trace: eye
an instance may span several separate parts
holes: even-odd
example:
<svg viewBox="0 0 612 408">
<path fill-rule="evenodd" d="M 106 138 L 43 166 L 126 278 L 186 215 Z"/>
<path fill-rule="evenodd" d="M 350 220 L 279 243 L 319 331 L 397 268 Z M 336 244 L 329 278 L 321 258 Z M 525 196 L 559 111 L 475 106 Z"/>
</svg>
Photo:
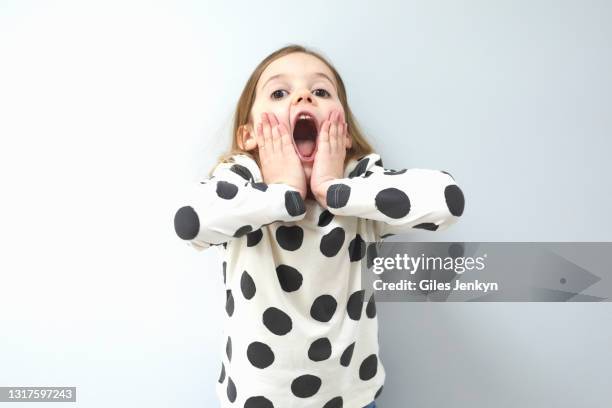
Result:
<svg viewBox="0 0 612 408">
<path fill-rule="evenodd" d="M 279 90 L 276 90 L 270 95 L 272 99 L 279 99 L 283 97 L 282 92 L 288 92 L 286 91 L 281 89 L 277 89 Z M 281 93 L 280 95 L 278 94 Z"/>
<path fill-rule="evenodd" d="M 320 88 L 314 90 L 314 94 L 317 96 L 326 97 L 332 96 L 331 95 L 327 90 Z M 317 94 L 317 91 L 322 91 L 323 93 L 323 95 Z"/>
</svg>

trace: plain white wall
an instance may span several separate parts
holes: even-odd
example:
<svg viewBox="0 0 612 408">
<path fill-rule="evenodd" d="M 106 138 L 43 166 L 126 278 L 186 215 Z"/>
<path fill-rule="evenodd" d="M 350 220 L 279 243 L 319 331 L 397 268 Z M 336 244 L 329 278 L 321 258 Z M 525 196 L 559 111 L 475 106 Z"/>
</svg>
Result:
<svg viewBox="0 0 612 408">
<path fill-rule="evenodd" d="M 609 159 L 611 144 L 612 3 L 604 1 L 424 1 L 420 2 L 312 1 L 307 3 L 280 1 L 1 1 L 0 6 L 0 147 L 2 254 L 0 258 L 0 386 L 77 386 L 77 407 L 174 407 L 215 406 L 214 384 L 219 376 L 224 298 L 219 260 L 214 250 L 199 253 L 185 246 L 174 234 L 172 219 L 185 186 L 203 176 L 228 144 L 232 112 L 249 74 L 263 57 L 287 43 L 301 43 L 327 55 L 343 77 L 353 111 L 388 168 L 420 167 L 450 170 L 464 191 L 467 206 L 461 221 L 445 233 L 416 232 L 409 239 L 439 241 L 610 241 L 612 228 Z M 380 407 L 405 406 L 606 407 L 612 396 L 604 387 L 612 357 L 605 339 L 610 337 L 609 304 L 442 304 L 380 303 L 382 361 L 389 372 Z"/>
</svg>

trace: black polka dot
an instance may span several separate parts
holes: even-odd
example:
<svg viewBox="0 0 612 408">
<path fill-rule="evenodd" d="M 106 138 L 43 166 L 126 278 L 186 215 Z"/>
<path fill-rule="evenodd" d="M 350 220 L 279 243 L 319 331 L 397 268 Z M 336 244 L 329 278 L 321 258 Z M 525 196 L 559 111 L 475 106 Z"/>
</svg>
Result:
<svg viewBox="0 0 612 408">
<path fill-rule="evenodd" d="M 322 361 L 328 359 L 331 355 L 332 351 L 331 347 L 331 343 L 329 339 L 325 337 L 316 340 L 312 342 L 309 348 L 308 353 L 308 357 L 313 361 Z"/>
<path fill-rule="evenodd" d="M 338 184 L 334 184 L 328 187 L 326 198 L 327 206 L 331 208 L 340 208 L 345 206 L 348 202 L 350 195 L 351 190 L 349 186 L 345 184 L 339 183 Z"/>
<path fill-rule="evenodd" d="M 369 159 L 365 158 L 367 159 L 360 160 L 354 169 L 349 173 L 348 178 L 352 178 L 360 176 L 365 172 L 368 166 L 369 160 Z"/>
<path fill-rule="evenodd" d="M 226 354 L 228 358 L 228 361 L 231 361 L 232 355 L 232 345 L 231 338 L 232 337 L 228 336 L 226 344 Z"/>
<path fill-rule="evenodd" d="M 280 264 L 276 269 L 278 279 L 281 286 L 284 291 L 288 292 L 292 292 L 299 289 L 302 285 L 303 277 L 301 273 L 296 269 L 288 265 Z"/>
<path fill-rule="evenodd" d="M 238 164 L 235 164 L 231 166 L 230 170 L 235 173 L 239 175 L 246 180 L 249 181 L 253 179 L 253 177 L 251 173 L 248 168 L 242 165 Z"/>
<path fill-rule="evenodd" d="M 320 378 L 313 375 L 308 374 L 297 377 L 293 380 L 291 386 L 292 393 L 296 396 L 302 398 L 307 398 L 315 395 L 318 391 L 322 383 Z"/>
<path fill-rule="evenodd" d="M 454 243 L 450 245 L 448 249 L 448 253 L 451 257 L 456 258 L 463 257 L 465 250 L 464 246 L 460 243 Z"/>
<path fill-rule="evenodd" d="M 255 183 L 251 183 L 251 187 L 252 187 L 263 192 L 264 192 L 268 189 L 268 185 L 266 183 L 262 182 L 259 182 Z"/>
<path fill-rule="evenodd" d="M 229 290 L 226 290 L 226 303 L 225 307 L 226 311 L 229 316 L 233 316 L 232 315 L 234 311 L 234 300 L 231 289 L 227 289 Z"/>
<path fill-rule="evenodd" d="M 223 261 L 222 264 L 223 282 L 225 285 L 226 283 L 226 272 L 227 262 L 225 261 Z"/>
<path fill-rule="evenodd" d="M 227 249 L 227 242 L 224 242 L 223 245 L 224 249 Z"/>
<path fill-rule="evenodd" d="M 344 350 L 341 356 L 340 360 L 340 364 L 345 367 L 349 367 L 352 358 L 355 345 L 355 342 L 353 342 Z"/>
<path fill-rule="evenodd" d="M 256 287 L 254 282 L 251 276 L 249 275 L 247 271 L 243 271 L 243 273 L 241 277 L 241 282 L 240 282 L 242 294 L 246 299 L 250 299 L 255 295 L 256 291 Z"/>
<path fill-rule="evenodd" d="M 254 396 L 256 397 L 251 397 L 246 400 L 244 406 L 244 408 L 274 408 L 274 406 L 271 401 L 266 398 L 262 396 Z"/>
<path fill-rule="evenodd" d="M 368 318 L 374 318 L 376 315 L 376 305 L 375 301 L 374 292 L 372 292 L 372 293 L 366 307 L 366 314 Z"/>
<path fill-rule="evenodd" d="M 176 234 L 183 240 L 190 240 L 196 237 L 199 232 L 200 227 L 199 218 L 197 214 L 193 208 L 189 206 L 184 206 L 179 209 L 176 213 L 174 219 L 174 226 Z"/>
<path fill-rule="evenodd" d="M 342 408 L 343 406 L 343 401 L 342 397 L 338 396 L 339 397 L 336 397 L 327 402 L 323 407 L 324 408 Z"/>
<path fill-rule="evenodd" d="M 334 215 L 326 209 L 327 210 L 322 211 L 319 217 L 318 224 L 319 227 L 323 227 L 328 225 L 331 221 L 333 219 Z"/>
<path fill-rule="evenodd" d="M 444 192 L 446 203 L 451 214 L 455 216 L 461 216 L 464 210 L 464 205 L 465 203 L 463 194 L 461 189 L 456 185 L 450 185 L 445 188 Z"/>
<path fill-rule="evenodd" d="M 412 228 L 419 229 L 423 229 L 432 231 L 436 231 L 438 229 L 438 225 L 437 225 L 434 223 L 422 223 L 417 225 L 416 225 Z"/>
<path fill-rule="evenodd" d="M 302 244 L 303 240 L 304 233 L 302 228 L 296 225 L 291 226 L 279 226 L 276 231 L 276 239 L 280 246 L 284 249 L 290 251 L 294 251 L 300 248 Z"/>
<path fill-rule="evenodd" d="M 238 192 L 238 187 L 230 182 L 224 181 L 218 181 L 217 183 L 216 192 L 219 197 L 225 199 L 233 199 Z"/>
<path fill-rule="evenodd" d="M 337 307 L 337 303 L 333 296 L 325 294 L 320 296 L 315 299 L 311 307 L 310 313 L 313 318 L 318 321 L 324 322 L 328 322 L 332 317 Z"/>
<path fill-rule="evenodd" d="M 338 253 L 342 246 L 344 242 L 345 236 L 345 230 L 341 227 L 336 227 L 327 234 L 323 236 L 320 242 L 320 250 L 322 254 L 328 257 L 333 257 Z"/>
<path fill-rule="evenodd" d="M 241 237 L 246 234 L 252 231 L 252 226 L 248 225 L 247 225 L 240 227 L 234 234 L 233 236 L 236 237 Z"/>
<path fill-rule="evenodd" d="M 381 158 L 378 158 L 380 159 L 376 161 L 375 164 L 375 165 L 380 167 L 384 167 L 383 162 Z"/>
<path fill-rule="evenodd" d="M 232 377 L 228 377 L 227 394 L 227 396 L 230 402 L 234 402 L 236 400 L 237 394 L 236 386 L 235 385 L 231 378 Z"/>
<path fill-rule="evenodd" d="M 352 320 L 360 320 L 362 310 L 365 290 L 360 290 L 351 294 L 348 300 L 347 305 L 347 312 L 349 316 Z"/>
<path fill-rule="evenodd" d="M 267 344 L 260 342 L 255 341 L 248 345 L 247 352 L 247 357 L 250 362 L 254 366 L 258 368 L 263 369 L 269 366 L 273 363 L 275 358 L 274 354 L 272 350 Z"/>
<path fill-rule="evenodd" d="M 368 269 L 372 267 L 374 260 L 378 255 L 377 250 L 376 243 L 370 243 L 367 248 L 366 251 L 366 266 Z"/>
<path fill-rule="evenodd" d="M 354 262 L 359 261 L 365 256 L 366 246 L 364 241 L 358 233 L 355 238 L 349 243 L 349 254 L 350 262 Z"/>
<path fill-rule="evenodd" d="M 397 234 L 389 233 L 387 234 L 385 234 L 380 237 L 382 239 L 392 236 L 396 235 Z"/>
<path fill-rule="evenodd" d="M 273 333 L 277 335 L 284 335 L 291 331 L 292 327 L 292 321 L 290 317 L 284 312 L 277 308 L 273 307 L 269 307 L 264 311 L 263 316 L 263 322 L 266 327 Z"/>
<path fill-rule="evenodd" d="M 263 232 L 262 232 L 261 228 L 247 234 L 247 247 L 252 247 L 258 244 L 261 240 L 263 236 Z"/>
<path fill-rule="evenodd" d="M 448 172 L 443 170 L 440 171 L 445 174 L 446 174 L 452 178 L 454 180 L 455 180 L 453 176 Z"/>
<path fill-rule="evenodd" d="M 368 170 L 368 172 L 367 170 L 364 176 L 364 178 L 366 178 L 373 174 L 373 172 Z"/>
<path fill-rule="evenodd" d="M 302 198 L 299 193 L 299 192 L 291 190 L 285 192 L 285 207 L 289 215 L 293 216 L 297 216 L 305 213 L 306 211 L 305 204 Z"/>
<path fill-rule="evenodd" d="M 365 381 L 371 379 L 376 375 L 378 366 L 378 360 L 376 354 L 371 354 L 363 360 L 360 366 L 359 375 L 360 379 Z"/>
<path fill-rule="evenodd" d="M 225 370 L 223 362 L 221 364 L 221 368 L 220 375 L 218 381 L 219 383 L 223 383 L 223 382 L 225 378 Z"/>
<path fill-rule="evenodd" d="M 387 188 L 380 191 L 375 198 L 375 205 L 378 210 L 385 215 L 391 218 L 397 219 L 405 216 L 409 213 L 411 206 L 408 196 L 402 191 L 396 188 Z"/>
<path fill-rule="evenodd" d="M 383 387 L 385 386 L 381 386 L 376 393 L 374 398 L 376 399 L 377 398 L 380 396 L 383 390 Z"/>
<path fill-rule="evenodd" d="M 384 174 L 387 175 L 397 175 L 405 173 L 408 170 L 406 169 L 397 170 L 393 169 L 385 169 Z"/>
</svg>

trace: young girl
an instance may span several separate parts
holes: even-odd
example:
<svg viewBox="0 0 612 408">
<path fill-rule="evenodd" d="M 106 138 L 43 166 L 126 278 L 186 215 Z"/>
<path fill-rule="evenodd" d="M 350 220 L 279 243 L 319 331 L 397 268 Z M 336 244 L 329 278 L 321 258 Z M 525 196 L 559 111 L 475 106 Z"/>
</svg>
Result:
<svg viewBox="0 0 612 408">
<path fill-rule="evenodd" d="M 388 170 L 361 133 L 350 110 L 343 81 L 333 66 L 322 56 L 301 46 L 287 46 L 266 57 L 250 76 L 237 105 L 231 151 L 222 156 L 207 179 L 197 184 L 175 216 L 174 224 L 177 235 L 198 251 L 217 246 L 222 258 L 223 281 L 226 291 L 224 337 L 217 391 L 222 407 L 267 408 L 352 408 L 375 407 L 374 399 L 382 393 L 385 371 L 379 357 L 378 328 L 374 295 L 365 300 L 360 277 L 360 262 L 368 251 L 365 242 L 378 242 L 390 235 L 409 232 L 414 228 L 436 231 L 445 230 L 463 214 L 464 196 L 452 176 L 445 171 L 421 169 Z"/>
</svg>

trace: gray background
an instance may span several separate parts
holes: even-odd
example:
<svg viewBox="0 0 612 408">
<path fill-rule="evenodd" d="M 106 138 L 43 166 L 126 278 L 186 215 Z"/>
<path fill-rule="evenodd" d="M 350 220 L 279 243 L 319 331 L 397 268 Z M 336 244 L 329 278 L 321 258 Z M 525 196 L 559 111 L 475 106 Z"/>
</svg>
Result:
<svg viewBox="0 0 612 408">
<path fill-rule="evenodd" d="M 418 231 L 402 239 L 440 241 L 610 241 L 612 224 L 609 162 L 612 126 L 612 3 L 605 1 L 424 1 L 420 2 L 360 1 L 259 2 L 133 1 L 0 1 L 0 171 L 3 177 L 1 274 L 4 291 L 0 299 L 0 385 L 77 386 L 77 407 L 136 406 L 217 406 L 213 385 L 219 377 L 224 296 L 219 261 L 215 251 L 199 253 L 184 246 L 173 233 L 172 218 L 184 187 L 207 172 L 218 154 L 227 148 L 233 108 L 249 74 L 264 56 L 287 43 L 302 43 L 328 56 L 344 78 L 352 110 L 388 168 L 418 167 L 450 170 L 467 198 L 461 221 L 446 232 Z M 381 359 L 388 373 L 379 407 L 610 407 L 611 328 L 609 304 L 533 303 L 379 303 Z"/>
</svg>

